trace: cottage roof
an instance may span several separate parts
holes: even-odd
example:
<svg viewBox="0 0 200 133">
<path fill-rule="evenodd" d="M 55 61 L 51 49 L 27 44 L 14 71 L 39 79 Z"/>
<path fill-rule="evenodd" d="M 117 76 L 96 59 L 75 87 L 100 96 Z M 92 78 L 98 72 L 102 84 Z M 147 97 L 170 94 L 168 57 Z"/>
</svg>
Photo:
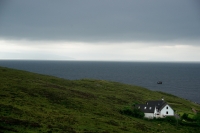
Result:
<svg viewBox="0 0 200 133">
<path fill-rule="evenodd" d="M 155 107 L 155 106 L 148 105 L 142 104 L 138 104 L 137 106 L 136 104 L 136 108 L 140 109 L 142 112 L 147 113 L 154 113 Z"/>
<path fill-rule="evenodd" d="M 163 100 L 158 100 L 156 101 L 147 101 L 146 104 L 137 104 L 136 107 L 137 108 L 144 112 L 145 113 L 154 113 L 155 108 L 159 110 L 157 111 L 163 110 L 161 109 L 165 107 L 166 104 L 167 106 L 167 103 Z"/>
<path fill-rule="evenodd" d="M 156 106 L 157 109 L 160 110 L 167 104 L 164 100 L 158 100 L 156 101 L 148 101 L 147 100 L 146 105 Z"/>
</svg>

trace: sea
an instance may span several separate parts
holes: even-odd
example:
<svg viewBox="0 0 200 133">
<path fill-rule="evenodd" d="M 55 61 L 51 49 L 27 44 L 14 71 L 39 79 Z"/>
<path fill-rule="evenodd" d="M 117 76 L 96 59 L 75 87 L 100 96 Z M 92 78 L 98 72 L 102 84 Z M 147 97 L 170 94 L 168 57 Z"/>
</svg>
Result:
<svg viewBox="0 0 200 133">
<path fill-rule="evenodd" d="M 22 70 L 42 74 L 55 76 L 61 78 L 72 80 L 85 79 L 95 79 L 112 81 L 127 84 L 139 86 L 155 91 L 160 91 L 172 94 L 177 96 L 191 101 L 196 103 L 200 103 L 200 62 L 177 62 L 179 63 L 171 62 L 119 62 L 97 61 L 39 61 L 17 60 L 0 60 L 0 66 Z M 162 84 L 157 84 L 158 81 L 162 81 Z"/>
</svg>

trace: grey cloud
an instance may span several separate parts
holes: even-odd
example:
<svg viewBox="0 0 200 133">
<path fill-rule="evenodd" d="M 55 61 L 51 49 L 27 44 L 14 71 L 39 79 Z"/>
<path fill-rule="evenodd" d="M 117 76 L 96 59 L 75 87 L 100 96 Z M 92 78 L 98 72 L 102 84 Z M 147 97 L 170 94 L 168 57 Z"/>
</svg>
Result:
<svg viewBox="0 0 200 133">
<path fill-rule="evenodd" d="M 111 1 L 105 0 L 66 0 L 53 1 L 47 0 L 37 1 L 17 0 L 19 1 L 11 0 L 6 2 L 2 0 L 0 8 L 0 38 L 11 39 L 47 40 L 56 40 L 79 41 L 84 41 L 88 42 L 93 41 L 147 41 L 158 41 L 183 40 L 198 40 L 200 37 L 200 2 L 197 0 L 166 0 L 168 1 L 154 0 L 149 1 L 141 0 L 115 0 Z"/>
</svg>

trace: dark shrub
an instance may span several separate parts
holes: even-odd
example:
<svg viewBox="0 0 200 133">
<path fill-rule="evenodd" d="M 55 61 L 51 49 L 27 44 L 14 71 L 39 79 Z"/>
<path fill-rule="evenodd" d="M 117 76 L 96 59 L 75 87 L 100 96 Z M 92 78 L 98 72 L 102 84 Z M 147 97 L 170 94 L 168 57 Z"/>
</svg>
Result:
<svg viewBox="0 0 200 133">
<path fill-rule="evenodd" d="M 133 115 L 132 110 L 129 108 L 125 108 L 119 112 L 122 114 L 123 114 L 131 116 Z"/>
<path fill-rule="evenodd" d="M 184 113 L 181 118 L 187 120 L 188 118 L 188 114 Z"/>
<path fill-rule="evenodd" d="M 193 122 L 188 122 L 182 121 L 179 123 L 183 126 L 196 127 L 200 126 L 197 124 L 199 123 Z"/>
<path fill-rule="evenodd" d="M 140 110 L 135 108 L 131 109 L 132 108 L 126 108 L 122 110 L 121 109 L 120 113 L 130 116 L 138 118 L 143 118 L 144 117 L 144 113 Z"/>
<path fill-rule="evenodd" d="M 200 127 L 200 112 L 198 112 L 194 117 L 194 119 L 199 127 Z"/>
<path fill-rule="evenodd" d="M 163 119 L 167 122 L 168 122 L 173 125 L 177 123 L 177 119 L 173 116 L 167 116 L 167 117 Z"/>
<path fill-rule="evenodd" d="M 140 110 L 136 108 L 134 108 L 133 111 L 134 117 L 139 118 L 143 118 L 144 117 L 144 113 Z"/>
<path fill-rule="evenodd" d="M 181 118 L 188 121 L 193 122 L 195 120 L 193 119 L 189 117 L 188 118 L 188 114 L 184 113 Z"/>
</svg>

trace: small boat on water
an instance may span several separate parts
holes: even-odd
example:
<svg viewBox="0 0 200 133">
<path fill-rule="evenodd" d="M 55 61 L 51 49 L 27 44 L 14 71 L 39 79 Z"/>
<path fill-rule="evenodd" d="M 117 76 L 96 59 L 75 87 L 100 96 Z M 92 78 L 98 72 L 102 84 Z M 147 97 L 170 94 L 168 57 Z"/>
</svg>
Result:
<svg viewBox="0 0 200 133">
<path fill-rule="evenodd" d="M 162 84 L 162 81 L 158 81 L 157 84 Z"/>
</svg>

